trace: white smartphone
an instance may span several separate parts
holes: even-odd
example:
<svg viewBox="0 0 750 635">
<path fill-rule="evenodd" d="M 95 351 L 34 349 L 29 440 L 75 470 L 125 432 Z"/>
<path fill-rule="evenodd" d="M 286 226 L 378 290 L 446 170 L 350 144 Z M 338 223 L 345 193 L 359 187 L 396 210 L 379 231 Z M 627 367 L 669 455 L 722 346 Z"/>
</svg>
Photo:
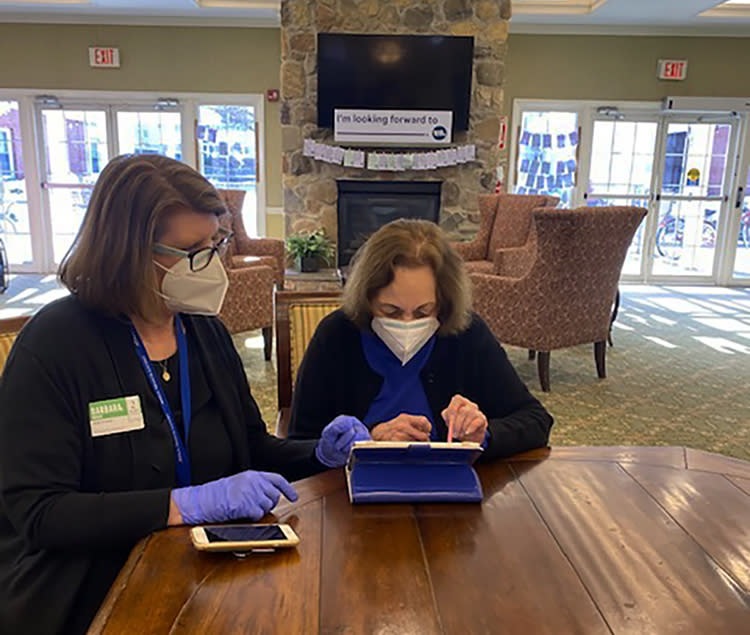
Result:
<svg viewBox="0 0 750 635">
<path fill-rule="evenodd" d="M 244 525 L 210 525 L 193 527 L 190 532 L 192 541 L 196 549 L 203 551 L 229 551 L 233 552 L 271 549 L 296 546 L 299 542 L 299 538 L 290 526 L 285 524 L 246 524 Z"/>
</svg>

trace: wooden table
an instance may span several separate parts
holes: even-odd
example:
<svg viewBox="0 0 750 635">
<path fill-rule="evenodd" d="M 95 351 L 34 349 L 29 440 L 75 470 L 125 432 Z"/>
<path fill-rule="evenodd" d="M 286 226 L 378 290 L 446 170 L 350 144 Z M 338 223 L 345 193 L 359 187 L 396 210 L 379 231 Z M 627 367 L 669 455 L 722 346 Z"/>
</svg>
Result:
<svg viewBox="0 0 750 635">
<path fill-rule="evenodd" d="M 276 517 L 293 525 L 302 540 L 297 549 L 239 559 L 229 554 L 211 555 L 194 552 L 185 527 L 156 533 L 137 545 L 91 627 L 93 633 L 410 633 L 521 633 L 525 635 L 574 633 L 725 634 L 750 632 L 750 463 L 688 449 L 669 447 L 563 447 L 520 455 L 508 461 L 479 466 L 485 497 L 482 505 L 349 505 L 341 471 L 332 471 L 298 483 L 299 503 L 278 507 Z"/>
</svg>

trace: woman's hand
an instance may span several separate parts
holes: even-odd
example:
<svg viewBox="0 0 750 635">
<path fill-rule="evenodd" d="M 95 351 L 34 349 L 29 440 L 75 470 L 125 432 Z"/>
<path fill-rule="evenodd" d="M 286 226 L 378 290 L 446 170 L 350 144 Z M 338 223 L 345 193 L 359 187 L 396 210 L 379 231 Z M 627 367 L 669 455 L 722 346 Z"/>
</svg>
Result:
<svg viewBox="0 0 750 635">
<path fill-rule="evenodd" d="M 321 436 L 315 450 L 315 454 L 318 460 L 329 468 L 335 468 L 344 466 L 348 459 L 352 445 L 358 441 L 365 441 L 371 438 L 369 430 L 355 417 L 346 415 L 339 415 L 323 429 Z"/>
<path fill-rule="evenodd" d="M 475 403 L 462 396 L 457 394 L 451 400 L 447 408 L 442 411 L 442 416 L 450 430 L 452 426 L 453 439 L 458 440 L 475 442 L 480 444 L 484 441 L 488 423 L 487 418 Z"/>
<path fill-rule="evenodd" d="M 168 523 L 176 522 L 179 518 L 185 524 L 192 525 L 248 518 L 256 522 L 274 508 L 282 495 L 292 502 L 297 501 L 297 495 L 293 487 L 280 474 L 247 470 L 231 476 L 202 484 L 172 490 L 171 500 L 176 508 L 176 515 L 171 505 Z"/>
<path fill-rule="evenodd" d="M 423 416 L 402 413 L 395 418 L 387 422 L 381 423 L 373 427 L 371 431 L 373 440 L 378 441 L 428 441 L 432 426 L 429 420 Z"/>
</svg>

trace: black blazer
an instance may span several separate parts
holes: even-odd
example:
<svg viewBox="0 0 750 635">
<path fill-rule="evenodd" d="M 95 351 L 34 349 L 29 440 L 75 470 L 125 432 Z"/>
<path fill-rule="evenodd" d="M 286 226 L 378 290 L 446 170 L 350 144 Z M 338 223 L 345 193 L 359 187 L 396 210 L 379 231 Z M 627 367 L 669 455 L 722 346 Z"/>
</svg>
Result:
<svg viewBox="0 0 750 635">
<path fill-rule="evenodd" d="M 170 435 L 160 437 L 169 448 L 155 446 L 153 431 L 162 421 L 143 409 L 147 429 L 91 438 L 87 405 L 91 402 L 131 395 L 150 395 L 151 391 L 137 357 L 127 323 L 86 309 L 72 296 L 45 306 L 24 328 L 13 347 L 0 382 L 0 633 L 32 633 L 83 632 L 134 544 L 150 532 L 166 527 L 171 489 L 176 485 Z M 251 468 L 279 472 L 292 481 L 325 469 L 314 457 L 315 442 L 280 439 L 268 434 L 247 383 L 243 367 L 227 330 L 217 318 L 186 316 L 184 320 L 191 352 L 196 351 L 226 430 L 221 437 L 231 439 L 232 473 Z M 153 470 L 156 455 L 172 457 L 171 469 Z M 193 483 L 208 480 L 193 468 Z M 203 450 L 190 447 L 191 455 Z"/>
<path fill-rule="evenodd" d="M 489 420 L 490 441 L 483 455 L 483 460 L 506 456 L 547 445 L 553 419 L 537 399 L 533 397 L 515 372 L 500 344 L 480 317 L 475 314 L 468 329 L 455 336 L 438 336 L 432 353 L 420 374 L 426 395 L 441 439 L 446 439 L 447 429 L 441 413 L 455 394 L 460 394 L 476 403 Z M 364 356 L 359 328 L 339 309 L 325 318 L 318 327 L 307 349 L 297 376 L 290 419 L 289 436 L 299 438 L 318 438 L 325 425 L 338 415 L 347 414 L 363 419 L 382 386 L 383 378 L 371 369 Z"/>
</svg>

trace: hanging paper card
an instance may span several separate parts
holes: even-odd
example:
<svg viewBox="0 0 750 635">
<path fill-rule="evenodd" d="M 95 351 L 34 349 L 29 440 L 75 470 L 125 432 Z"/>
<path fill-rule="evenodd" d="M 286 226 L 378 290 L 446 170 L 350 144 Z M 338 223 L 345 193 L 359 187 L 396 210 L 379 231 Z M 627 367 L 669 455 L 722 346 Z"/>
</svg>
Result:
<svg viewBox="0 0 750 635">
<path fill-rule="evenodd" d="M 447 150 L 448 156 L 452 166 L 458 164 L 458 153 L 456 148 L 451 148 Z"/>
<path fill-rule="evenodd" d="M 523 131 L 522 134 L 520 141 L 520 145 L 528 145 L 530 140 L 531 135 L 530 135 L 529 131 Z"/>
<path fill-rule="evenodd" d="M 537 177 L 536 184 L 536 188 L 539 189 L 543 189 L 545 185 L 545 177 L 541 175 Z"/>
<path fill-rule="evenodd" d="M 529 173 L 532 174 L 536 175 L 538 172 L 540 167 L 540 163 L 538 159 L 533 159 L 529 168 Z"/>
<path fill-rule="evenodd" d="M 566 137 L 564 134 L 558 134 L 557 137 L 557 148 L 561 148 L 565 147 L 565 143 Z"/>
<path fill-rule="evenodd" d="M 556 174 L 559 175 L 564 173 L 566 168 L 566 166 L 565 162 L 559 161 L 558 161 L 556 165 Z"/>
<path fill-rule="evenodd" d="M 522 159 L 521 164 L 520 171 L 525 173 L 529 171 L 529 169 L 530 163 L 528 159 Z"/>
<path fill-rule="evenodd" d="M 473 144 L 471 144 L 467 146 L 468 150 L 468 154 L 467 154 L 469 162 L 470 161 L 474 161 L 476 158 L 476 146 Z"/>
<path fill-rule="evenodd" d="M 541 172 L 544 174 L 549 174 L 551 169 L 551 163 L 546 161 L 544 161 L 543 163 L 542 161 Z"/>
<path fill-rule="evenodd" d="M 575 171 L 576 167 L 576 163 L 574 159 L 569 159 L 566 164 L 569 172 L 572 173 Z"/>
<path fill-rule="evenodd" d="M 373 153 L 369 153 L 367 156 L 367 169 L 370 170 L 375 170 L 377 169 L 376 162 L 376 155 Z"/>
<path fill-rule="evenodd" d="M 578 131 L 574 131 L 569 134 L 570 144 L 574 146 L 578 144 L 579 139 L 578 138 Z"/>
<path fill-rule="evenodd" d="M 562 175 L 557 175 L 555 179 L 555 188 L 558 189 L 562 189 L 564 186 L 563 179 Z"/>
<path fill-rule="evenodd" d="M 312 157 L 314 154 L 313 150 L 313 146 L 314 142 L 310 139 L 305 139 L 303 145 L 303 155 L 307 157 Z"/>
<path fill-rule="evenodd" d="M 544 134 L 543 137 L 543 147 L 546 148 L 551 148 L 552 146 L 552 139 L 551 134 Z"/>
<path fill-rule="evenodd" d="M 522 186 L 520 186 L 516 188 L 516 193 L 519 194 L 525 194 L 526 192 L 526 188 Z"/>
<path fill-rule="evenodd" d="M 555 187 L 555 177 L 550 175 L 551 176 L 548 176 L 546 180 L 547 182 L 547 188 L 551 190 Z"/>
<path fill-rule="evenodd" d="M 344 166 L 349 167 L 355 167 L 354 162 L 354 150 L 345 150 L 343 162 Z"/>
<path fill-rule="evenodd" d="M 535 176 L 533 174 L 529 174 L 527 177 L 526 182 L 526 186 L 529 188 L 533 188 L 535 180 Z"/>
<path fill-rule="evenodd" d="M 364 151 L 354 151 L 354 157 L 353 159 L 354 167 L 361 168 L 365 168 L 366 155 Z"/>
<path fill-rule="evenodd" d="M 535 133 L 532 137 L 532 142 L 531 144 L 533 148 L 540 148 L 541 146 L 541 136 L 539 133 Z"/>
</svg>

